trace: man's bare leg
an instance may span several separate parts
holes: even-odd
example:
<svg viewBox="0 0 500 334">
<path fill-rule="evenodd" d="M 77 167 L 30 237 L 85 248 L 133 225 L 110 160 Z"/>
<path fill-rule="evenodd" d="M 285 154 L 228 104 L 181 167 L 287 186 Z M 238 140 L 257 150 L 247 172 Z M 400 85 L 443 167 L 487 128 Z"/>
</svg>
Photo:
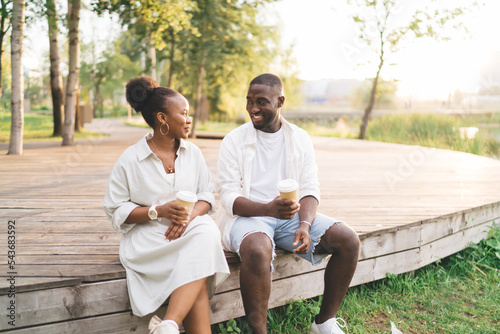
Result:
<svg viewBox="0 0 500 334">
<path fill-rule="evenodd" d="M 253 333 L 260 334 L 267 334 L 267 311 L 271 288 L 271 275 L 270 268 L 272 257 L 272 243 L 268 236 L 263 233 L 257 232 L 249 235 L 244 238 L 240 246 L 241 263 L 240 278 L 240 286 L 245 312 L 249 323 Z"/>
<path fill-rule="evenodd" d="M 333 225 L 321 238 L 318 250 L 320 252 L 326 252 L 332 255 L 327 265 L 324 278 L 325 286 L 320 312 L 317 317 L 317 323 L 322 323 L 336 316 L 342 302 L 347 292 L 358 262 L 360 242 L 358 237 L 355 231 L 347 225 L 343 223 Z"/>
</svg>

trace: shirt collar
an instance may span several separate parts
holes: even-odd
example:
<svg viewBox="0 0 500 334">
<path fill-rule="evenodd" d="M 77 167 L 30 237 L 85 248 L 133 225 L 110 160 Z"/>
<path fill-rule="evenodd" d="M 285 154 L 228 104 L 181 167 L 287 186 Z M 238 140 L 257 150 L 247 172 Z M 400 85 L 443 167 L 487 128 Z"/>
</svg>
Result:
<svg viewBox="0 0 500 334">
<path fill-rule="evenodd" d="M 251 129 L 250 131 L 251 135 L 247 137 L 247 143 L 250 144 L 257 144 L 257 132 L 258 130 L 254 128 L 252 122 L 249 122 L 248 125 Z M 290 123 L 287 122 L 284 117 L 280 115 L 281 125 L 281 129 L 283 129 L 283 132 L 286 137 L 288 134 L 293 132 L 293 128 L 291 127 Z"/>
<path fill-rule="evenodd" d="M 153 133 L 151 132 L 147 134 L 137 143 L 137 153 L 139 161 L 141 161 L 145 159 L 151 155 L 154 154 L 147 142 L 151 137 L 152 139 Z M 180 139 L 180 144 L 177 153 L 178 156 L 181 149 L 186 149 L 187 145 L 184 139 Z"/>
</svg>

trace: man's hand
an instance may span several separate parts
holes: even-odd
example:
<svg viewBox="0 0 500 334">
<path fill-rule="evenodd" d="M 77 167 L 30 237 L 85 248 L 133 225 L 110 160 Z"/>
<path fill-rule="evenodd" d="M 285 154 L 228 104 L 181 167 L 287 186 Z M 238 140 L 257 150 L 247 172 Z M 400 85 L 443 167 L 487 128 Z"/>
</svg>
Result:
<svg viewBox="0 0 500 334">
<path fill-rule="evenodd" d="M 300 204 L 295 200 L 283 199 L 279 196 L 269 203 L 268 203 L 270 214 L 269 216 L 276 218 L 283 219 L 291 219 L 300 209 Z"/>
<path fill-rule="evenodd" d="M 295 253 L 302 254 L 306 254 L 308 251 L 310 247 L 311 243 L 311 239 L 309 233 L 309 225 L 305 224 L 300 224 L 299 228 L 296 230 L 294 239 L 293 246 L 299 246 L 292 251 Z"/>
</svg>

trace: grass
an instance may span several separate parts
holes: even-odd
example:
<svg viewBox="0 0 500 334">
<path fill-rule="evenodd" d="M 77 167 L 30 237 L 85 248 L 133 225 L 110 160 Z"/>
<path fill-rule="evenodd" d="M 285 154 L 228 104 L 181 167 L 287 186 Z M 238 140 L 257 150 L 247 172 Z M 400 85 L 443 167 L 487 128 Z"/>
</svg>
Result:
<svg viewBox="0 0 500 334">
<path fill-rule="evenodd" d="M 400 113 L 374 117 L 369 122 L 366 134 L 367 140 L 449 149 L 459 151 L 491 157 L 500 158 L 500 113 L 493 113 L 478 115 L 465 115 L 461 116 L 417 113 Z M 301 120 L 296 123 L 311 135 L 318 136 L 326 136 L 348 138 L 353 139 L 358 137 L 360 117 L 343 118 L 346 127 L 339 127 L 334 119 L 313 122 Z M 473 139 L 463 138 L 460 132 L 460 127 L 478 127 L 479 131 Z"/>
<path fill-rule="evenodd" d="M 51 115 L 41 114 L 24 114 L 24 125 L 23 140 L 26 141 L 49 140 L 61 140 L 60 136 L 52 137 L 53 129 L 53 121 Z M 9 142 L 10 138 L 11 114 L 7 112 L 0 112 L 0 142 Z M 82 131 L 74 133 L 74 138 L 77 139 L 106 136 L 105 134 L 88 131 L 84 129 Z"/>
<path fill-rule="evenodd" d="M 395 114 L 378 117 L 372 119 L 368 126 L 367 133 L 367 139 L 377 141 L 415 145 L 448 149 L 492 157 L 500 158 L 500 142 L 498 141 L 489 134 L 487 129 L 478 132 L 473 139 L 463 138 L 460 132 L 460 127 L 472 126 L 476 126 L 481 123 L 494 123 L 500 117 L 496 116 L 486 117 L 488 115 L 468 117 L 439 115 L 435 114 L 424 114 L 416 113 L 414 114 Z"/>
<path fill-rule="evenodd" d="M 345 333 L 389 333 L 391 320 L 404 333 L 479 333 L 484 334 L 497 333 L 500 320 L 500 244 L 500 226 L 494 225 L 490 227 L 489 238 L 467 248 L 458 253 L 408 274 L 396 275 L 388 274 L 387 278 L 349 289 L 338 316 L 346 320 L 348 325 Z M 294 301 L 287 305 L 268 311 L 268 333 L 285 333 L 290 334 L 309 333 L 309 327 L 315 314 L 319 312 L 321 297 L 311 299 Z M 242 317 L 212 326 L 212 333 L 250 333 L 246 319 Z"/>
</svg>

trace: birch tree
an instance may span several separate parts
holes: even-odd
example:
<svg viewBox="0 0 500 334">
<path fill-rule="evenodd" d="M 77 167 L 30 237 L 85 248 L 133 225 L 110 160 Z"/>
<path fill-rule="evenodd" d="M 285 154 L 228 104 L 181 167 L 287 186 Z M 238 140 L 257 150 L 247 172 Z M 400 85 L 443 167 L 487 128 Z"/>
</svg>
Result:
<svg viewBox="0 0 500 334">
<path fill-rule="evenodd" d="M 58 18 L 56 4 L 54 0 L 46 0 L 46 14 L 48 22 L 48 28 L 50 43 L 50 79 L 52 100 L 53 112 L 53 121 L 54 125 L 53 136 L 61 136 L 64 119 L 64 100 L 62 74 L 60 68 L 60 46 L 59 39 Z"/>
<path fill-rule="evenodd" d="M 64 118 L 63 133 L 63 137 L 62 146 L 69 146 L 74 144 L 74 134 L 76 114 L 76 107 L 78 91 L 80 60 L 80 51 L 79 28 L 80 10 L 81 4 L 81 0 L 69 0 L 69 20 L 68 24 L 69 28 L 69 71 L 66 90 L 66 98 L 64 110 L 65 120 Z"/>
<path fill-rule="evenodd" d="M 12 91 L 11 104 L 11 112 L 12 116 L 11 121 L 11 130 L 8 154 L 22 155 L 23 151 L 24 105 L 23 106 L 24 96 L 23 63 L 22 62 L 23 32 L 25 16 L 25 0 L 13 0 L 12 19 L 11 52 Z"/>
<path fill-rule="evenodd" d="M 1 6 L 0 29 L 0 96 L 2 96 L 2 92 L 3 84 L 1 79 L 3 71 L 2 70 L 3 66 L 2 57 L 4 50 L 4 38 L 7 34 L 8 30 L 10 29 L 11 25 L 10 19 L 12 14 L 12 0 L 0 0 Z"/>
<path fill-rule="evenodd" d="M 360 52 L 361 47 L 365 46 L 370 50 L 376 63 L 375 74 L 372 80 L 369 102 L 364 110 L 358 138 L 364 139 L 371 114 L 376 102 L 377 92 L 382 70 L 392 55 L 398 52 L 404 40 L 427 37 L 439 40 L 446 40 L 448 31 L 467 30 L 456 19 L 465 13 L 466 9 L 461 7 L 451 8 L 442 7 L 440 1 L 430 0 L 423 4 L 419 2 L 412 3 L 408 1 L 394 0 L 350 0 L 349 2 L 356 7 L 356 13 L 351 16 L 357 27 L 359 43 L 353 46 L 343 48 L 344 55 L 348 57 Z M 470 7 L 477 5 L 471 1 Z"/>
</svg>

